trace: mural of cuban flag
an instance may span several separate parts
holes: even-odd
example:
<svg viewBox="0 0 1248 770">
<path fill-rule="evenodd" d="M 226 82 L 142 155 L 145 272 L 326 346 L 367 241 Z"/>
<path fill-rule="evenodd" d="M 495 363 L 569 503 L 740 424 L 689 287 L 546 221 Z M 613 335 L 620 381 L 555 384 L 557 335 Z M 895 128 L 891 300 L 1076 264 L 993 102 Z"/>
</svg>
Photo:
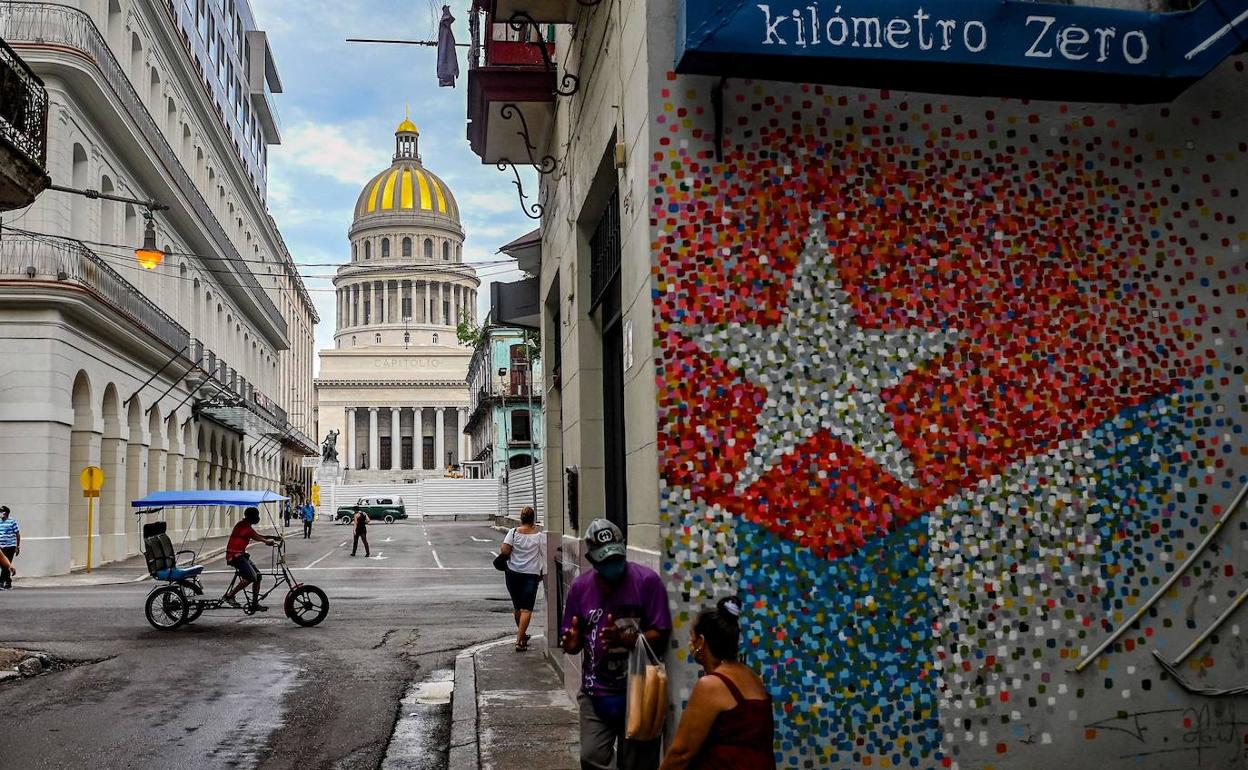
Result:
<svg viewBox="0 0 1248 770">
<path fill-rule="evenodd" d="M 1170 105 L 1133 107 L 963 98 L 731 80 L 725 88 L 722 158 L 717 159 L 706 81 L 671 76 L 660 93 L 651 176 L 665 569 L 681 623 L 726 591 L 743 595 L 746 660 L 763 674 L 775 698 L 780 766 L 829 768 L 1239 767 L 1248 741 L 1248 707 L 1183 690 L 1156 665 L 1150 650 L 1177 653 L 1242 591 L 1246 510 L 1143 619 L 1080 674 L 1073 664 L 1122 623 L 1191 552 L 1247 479 L 1248 209 L 1244 203 L 1248 103 L 1225 96 L 1244 87 L 1243 61 L 1233 58 Z M 1248 684 L 1238 622 L 1233 617 L 1181 667 L 1186 678 L 1213 688 Z"/>
</svg>

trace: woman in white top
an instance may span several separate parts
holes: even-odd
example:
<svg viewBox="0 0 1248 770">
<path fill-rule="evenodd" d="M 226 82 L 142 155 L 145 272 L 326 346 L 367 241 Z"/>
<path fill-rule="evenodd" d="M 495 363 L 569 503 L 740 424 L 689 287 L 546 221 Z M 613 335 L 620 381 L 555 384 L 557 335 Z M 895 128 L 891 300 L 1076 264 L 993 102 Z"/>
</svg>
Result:
<svg viewBox="0 0 1248 770">
<path fill-rule="evenodd" d="M 516 651 L 524 651 L 528 649 L 529 636 L 527 632 L 539 587 L 545 574 L 546 554 L 546 537 L 535 524 L 534 508 L 526 506 L 521 512 L 521 526 L 514 528 L 508 532 L 500 549 L 501 554 L 508 558 L 505 574 L 507 588 L 512 600 L 515 620 L 517 626 Z"/>
</svg>

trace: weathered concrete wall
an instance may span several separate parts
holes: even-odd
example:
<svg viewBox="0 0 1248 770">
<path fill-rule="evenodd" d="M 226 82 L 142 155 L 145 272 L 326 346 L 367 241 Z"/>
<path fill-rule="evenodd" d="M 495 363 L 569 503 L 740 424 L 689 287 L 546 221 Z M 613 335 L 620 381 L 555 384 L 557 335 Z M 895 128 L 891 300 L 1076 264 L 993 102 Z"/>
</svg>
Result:
<svg viewBox="0 0 1248 770">
<path fill-rule="evenodd" d="M 725 84 L 723 158 L 716 160 L 710 79 L 652 73 L 650 168 L 664 564 L 684 643 L 692 613 L 729 591 L 744 595 L 747 657 L 774 693 L 784 767 L 1053 768 L 1240 767 L 1248 739 L 1248 720 L 1234 700 L 1186 694 L 1150 653 L 1178 654 L 1243 589 L 1245 510 L 1136 629 L 1082 674 L 1071 673 L 1074 662 L 1122 623 L 1191 552 L 1248 477 L 1245 339 L 1248 335 L 1248 272 L 1243 184 L 1248 168 L 1243 60 L 1230 61 L 1169 106 L 1130 107 L 975 99 L 730 80 Z M 1222 688 L 1248 684 L 1240 618 L 1235 617 L 1180 669 L 1198 686 Z M 672 47 L 662 25 L 650 25 L 651 60 Z M 691 671 L 685 663 L 676 676 L 687 697 Z"/>
</svg>

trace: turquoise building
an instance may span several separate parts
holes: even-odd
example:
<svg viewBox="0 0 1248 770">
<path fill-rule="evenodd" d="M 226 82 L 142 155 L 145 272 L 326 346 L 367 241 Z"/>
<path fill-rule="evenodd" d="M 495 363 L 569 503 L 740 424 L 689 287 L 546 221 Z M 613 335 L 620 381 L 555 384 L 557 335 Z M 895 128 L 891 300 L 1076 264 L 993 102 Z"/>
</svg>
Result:
<svg viewBox="0 0 1248 770">
<path fill-rule="evenodd" d="M 540 462 L 543 431 L 540 359 L 531 356 L 537 349 L 537 334 L 517 328 L 492 325 L 488 316 L 469 365 L 467 381 L 470 399 L 469 414 L 464 431 L 469 437 L 469 451 L 463 468 L 467 476 L 481 478 L 508 478 L 508 470 L 516 471 Z"/>
</svg>

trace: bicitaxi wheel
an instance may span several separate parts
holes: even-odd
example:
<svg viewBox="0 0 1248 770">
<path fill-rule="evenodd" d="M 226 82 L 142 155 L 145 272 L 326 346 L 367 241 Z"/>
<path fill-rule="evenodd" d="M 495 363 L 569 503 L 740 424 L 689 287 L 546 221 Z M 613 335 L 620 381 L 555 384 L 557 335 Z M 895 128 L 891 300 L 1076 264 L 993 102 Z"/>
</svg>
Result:
<svg viewBox="0 0 1248 770">
<path fill-rule="evenodd" d="M 166 585 L 155 589 L 149 593 L 145 607 L 145 613 L 148 621 L 155 629 L 168 631 L 175 629 L 186 622 L 190 603 L 180 586 Z"/>
<path fill-rule="evenodd" d="M 329 601 L 325 592 L 316 586 L 306 585 L 299 585 L 287 593 L 284 604 L 285 614 L 298 625 L 308 627 L 317 625 L 327 616 L 329 608 Z"/>
</svg>

